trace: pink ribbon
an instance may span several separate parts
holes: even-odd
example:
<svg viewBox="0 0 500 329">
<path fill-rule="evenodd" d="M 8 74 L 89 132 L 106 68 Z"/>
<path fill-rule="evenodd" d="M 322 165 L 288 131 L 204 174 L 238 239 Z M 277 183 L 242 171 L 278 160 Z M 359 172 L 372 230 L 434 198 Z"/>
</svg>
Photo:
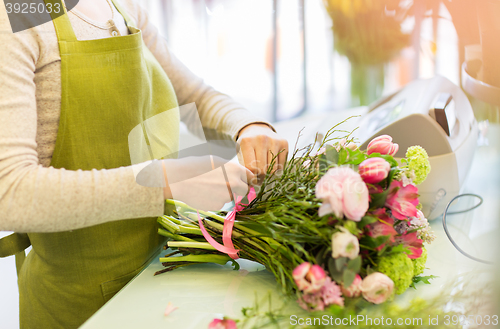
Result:
<svg viewBox="0 0 500 329">
<path fill-rule="evenodd" d="M 238 253 L 239 250 L 235 249 L 232 240 L 232 232 L 237 212 L 242 210 L 249 204 L 240 204 L 243 197 L 235 195 L 235 206 L 233 210 L 227 214 L 224 221 L 223 232 L 222 241 L 223 239 L 223 245 L 220 244 L 212 238 L 206 230 L 202 223 L 202 219 L 198 211 L 198 217 L 199 225 L 203 235 L 208 242 L 217 250 L 224 253 L 228 254 L 232 259 L 239 259 Z M 256 198 L 256 193 L 253 187 L 251 187 L 247 197 L 249 202 L 251 202 Z"/>
</svg>

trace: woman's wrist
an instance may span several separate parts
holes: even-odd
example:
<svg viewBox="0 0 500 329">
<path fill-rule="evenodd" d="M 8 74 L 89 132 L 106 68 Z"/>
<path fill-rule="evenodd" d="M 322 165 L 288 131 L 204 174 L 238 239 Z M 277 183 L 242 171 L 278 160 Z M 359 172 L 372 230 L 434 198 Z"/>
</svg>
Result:
<svg viewBox="0 0 500 329">
<path fill-rule="evenodd" d="M 257 126 L 261 126 L 266 127 L 275 132 L 275 130 L 273 126 L 272 125 L 265 122 L 253 122 L 242 127 L 238 132 L 235 139 L 237 142 L 238 140 L 244 131 L 248 128 Z"/>
</svg>

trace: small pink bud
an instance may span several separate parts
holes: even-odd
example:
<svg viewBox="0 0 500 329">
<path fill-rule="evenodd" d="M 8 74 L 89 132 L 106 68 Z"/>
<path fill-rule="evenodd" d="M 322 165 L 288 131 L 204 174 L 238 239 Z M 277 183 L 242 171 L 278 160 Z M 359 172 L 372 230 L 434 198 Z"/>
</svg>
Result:
<svg viewBox="0 0 500 329">
<path fill-rule="evenodd" d="M 381 158 L 376 157 L 374 158 L 369 158 L 362 162 L 359 166 L 359 173 L 364 181 L 365 182 L 371 184 L 379 183 L 381 181 L 386 178 L 390 170 L 390 164 L 385 160 Z"/>
<path fill-rule="evenodd" d="M 367 154 L 369 155 L 373 153 L 379 153 L 383 155 L 390 155 L 394 156 L 397 152 L 399 148 L 399 145 L 395 143 L 392 143 L 392 137 L 388 135 L 382 135 L 373 139 L 368 145 L 367 150 Z"/>
<path fill-rule="evenodd" d="M 236 323 L 234 320 L 228 319 L 214 319 L 209 325 L 208 329 L 237 329 Z"/>
<path fill-rule="evenodd" d="M 351 143 L 347 145 L 347 148 L 353 151 L 355 151 L 358 147 L 355 143 Z"/>
</svg>

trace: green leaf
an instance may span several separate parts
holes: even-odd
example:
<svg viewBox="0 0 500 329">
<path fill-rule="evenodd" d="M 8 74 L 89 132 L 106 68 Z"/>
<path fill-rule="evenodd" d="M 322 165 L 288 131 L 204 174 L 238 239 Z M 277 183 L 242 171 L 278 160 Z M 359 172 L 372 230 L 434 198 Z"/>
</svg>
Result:
<svg viewBox="0 0 500 329">
<path fill-rule="evenodd" d="M 382 245 L 387 242 L 390 238 L 390 235 L 385 235 L 374 238 L 375 246 L 378 247 Z"/>
<path fill-rule="evenodd" d="M 438 276 L 431 275 L 429 276 L 417 276 L 413 277 L 413 281 L 411 285 L 409 286 L 411 287 L 415 289 L 416 289 L 415 284 L 420 283 L 418 282 L 422 282 L 425 284 L 432 284 L 428 281 L 432 279 L 438 278 Z"/>
<path fill-rule="evenodd" d="M 353 282 L 355 278 L 356 274 L 356 273 L 351 270 L 347 269 L 343 271 L 343 285 L 346 287 L 350 287 Z"/>
<path fill-rule="evenodd" d="M 328 248 L 326 247 L 324 247 L 316 254 L 315 259 L 316 263 L 321 265 L 322 264 L 325 257 L 326 252 Z"/>
<path fill-rule="evenodd" d="M 347 262 L 347 258 L 345 257 L 340 257 L 335 260 L 335 264 L 336 268 L 338 271 L 342 271 L 343 268 Z"/>
<path fill-rule="evenodd" d="M 348 269 L 356 273 L 356 274 L 359 273 L 362 264 L 362 260 L 360 256 L 359 256 L 354 259 L 350 260 L 347 264 L 347 269 Z"/>
<path fill-rule="evenodd" d="M 346 163 L 348 155 L 348 153 L 345 148 L 341 148 L 339 152 L 338 153 L 338 165 L 342 165 Z"/>
<path fill-rule="evenodd" d="M 338 163 L 339 158 L 339 154 L 335 148 L 329 145 L 327 146 L 326 147 L 325 155 L 329 166 L 333 165 Z"/>
<path fill-rule="evenodd" d="M 409 248 L 403 245 L 404 244 L 400 244 L 391 248 L 391 250 L 386 254 L 392 254 L 404 252 L 404 253 L 409 254 L 411 253 Z"/>
<path fill-rule="evenodd" d="M 382 155 L 379 153 L 373 153 L 369 155 L 368 158 L 372 158 L 377 157 L 382 158 L 388 162 L 390 164 L 391 168 L 393 167 L 397 167 L 398 165 L 397 161 L 395 160 L 393 156 L 389 155 Z"/>
<path fill-rule="evenodd" d="M 389 192 L 389 188 L 384 191 L 385 192 L 380 193 L 376 193 L 371 195 L 371 199 L 370 208 L 379 208 L 383 207 L 385 203 Z"/>
<path fill-rule="evenodd" d="M 344 224 L 343 226 L 352 234 L 354 235 L 358 235 L 360 233 L 357 227 L 356 222 L 349 220 L 347 220 Z"/>
<path fill-rule="evenodd" d="M 361 239 L 360 244 L 370 247 L 370 248 L 374 249 L 380 246 L 386 242 L 390 237 L 389 235 L 381 236 L 374 238 L 366 235 Z"/>
<path fill-rule="evenodd" d="M 367 266 L 366 271 L 367 275 L 369 275 L 373 273 L 377 272 L 377 271 L 373 269 L 369 266 Z"/>
<path fill-rule="evenodd" d="M 391 169 L 388 175 L 387 180 L 387 187 L 390 187 L 390 185 L 392 182 L 395 175 L 399 170 L 399 169 L 394 168 L 392 169 Z"/>
<path fill-rule="evenodd" d="M 430 284 L 429 280 L 434 279 L 439 277 L 437 276 L 431 275 L 429 276 L 417 276 L 413 278 L 413 282 L 417 283 L 420 282 L 424 282 L 426 284 Z"/>
<path fill-rule="evenodd" d="M 332 278 L 337 282 L 342 282 L 342 272 L 341 272 L 336 269 L 335 260 L 336 259 L 330 258 L 328 262 L 328 264 L 329 272 Z"/>
<path fill-rule="evenodd" d="M 361 221 L 357 223 L 358 228 L 361 229 L 365 227 L 365 226 L 373 223 L 377 221 L 378 220 L 376 217 L 370 216 L 364 216 L 361 220 Z"/>
<path fill-rule="evenodd" d="M 358 149 L 355 150 L 347 149 L 348 155 L 349 155 L 346 163 L 356 165 L 358 165 L 366 159 L 366 154 Z"/>
<path fill-rule="evenodd" d="M 231 266 L 233 266 L 233 270 L 239 270 L 240 268 L 240 267 L 239 263 L 234 260 L 231 260 L 231 264 L 232 262 Z"/>
</svg>

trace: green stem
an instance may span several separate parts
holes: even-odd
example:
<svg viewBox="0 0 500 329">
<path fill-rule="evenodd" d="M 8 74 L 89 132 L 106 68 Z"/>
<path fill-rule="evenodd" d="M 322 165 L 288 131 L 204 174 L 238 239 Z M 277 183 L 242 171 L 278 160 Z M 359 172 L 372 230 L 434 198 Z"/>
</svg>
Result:
<svg viewBox="0 0 500 329">
<path fill-rule="evenodd" d="M 173 239 L 177 241 L 196 242 L 195 240 L 185 237 L 180 235 L 174 234 L 168 231 L 161 228 L 159 228 L 158 231 L 159 234 L 166 237 Z"/>
<path fill-rule="evenodd" d="M 181 241 L 169 241 L 167 243 L 169 247 L 186 248 L 204 249 L 207 250 L 217 250 L 207 242 L 201 242 Z"/>
<path fill-rule="evenodd" d="M 199 235 L 203 235 L 202 231 L 198 228 L 183 226 L 178 226 L 179 232 L 183 233 Z"/>
<path fill-rule="evenodd" d="M 165 216 L 161 217 L 159 217 L 157 221 L 166 229 L 172 233 L 174 234 L 179 232 L 179 226 L 176 224 L 172 222 Z"/>
<path fill-rule="evenodd" d="M 206 217 L 211 217 L 218 220 L 222 222 L 224 222 L 224 217 L 221 216 L 214 213 L 201 210 L 198 210 L 190 206 L 183 202 L 175 200 L 169 199 L 165 201 L 167 202 L 166 203 L 170 205 L 174 205 L 178 207 L 182 208 L 186 210 L 189 210 L 195 214 L 198 212 Z"/>
<path fill-rule="evenodd" d="M 170 263 L 175 262 L 186 262 L 207 263 L 214 263 L 222 265 L 225 265 L 227 262 L 233 260 L 229 256 L 225 255 L 187 255 L 185 256 L 161 258 L 160 257 L 160 262 L 166 262 Z"/>
</svg>

